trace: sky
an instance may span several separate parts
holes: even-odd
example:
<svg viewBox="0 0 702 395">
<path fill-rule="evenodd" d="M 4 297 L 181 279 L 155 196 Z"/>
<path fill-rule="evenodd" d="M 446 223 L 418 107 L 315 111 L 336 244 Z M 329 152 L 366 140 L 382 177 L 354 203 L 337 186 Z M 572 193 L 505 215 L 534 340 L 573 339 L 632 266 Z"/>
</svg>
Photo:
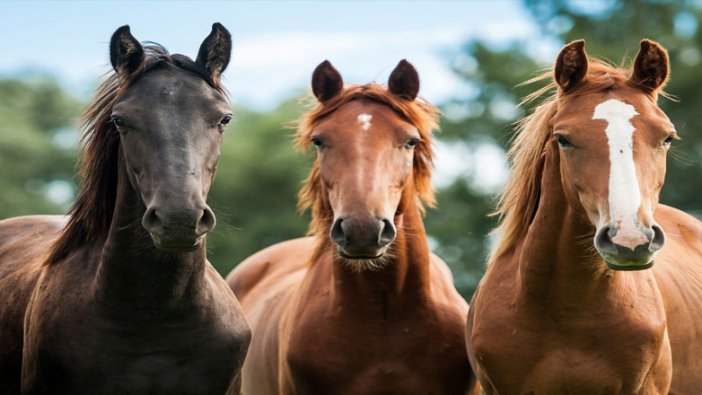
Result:
<svg viewBox="0 0 702 395">
<path fill-rule="evenodd" d="M 280 1 L 4 1 L 0 2 L 0 15 L 4 15 L 0 30 L 0 76 L 13 76 L 28 71 L 53 73 L 80 98 L 88 98 L 98 77 L 109 70 L 108 44 L 111 35 L 120 25 L 129 24 L 135 37 L 141 41 L 156 41 L 175 53 L 182 53 L 194 57 L 200 44 L 209 31 L 213 22 L 221 22 L 233 35 L 234 45 L 232 62 L 223 76 L 234 102 L 260 109 L 270 109 L 285 98 L 308 89 L 311 72 L 322 60 L 328 59 L 337 67 L 347 82 L 385 82 L 390 72 L 401 59 L 406 58 L 416 66 L 422 79 L 421 94 L 430 101 L 439 104 L 446 99 L 459 95 L 467 88 L 452 73 L 449 66 L 452 57 L 468 39 L 480 37 L 498 45 L 516 37 L 536 35 L 539 29 L 529 20 L 520 1 Z"/>
<path fill-rule="evenodd" d="M 329 59 L 340 72 L 347 83 L 386 82 L 391 71 L 401 59 L 407 59 L 417 67 L 421 81 L 420 95 L 439 106 L 449 98 L 470 96 L 471 87 L 457 78 L 450 69 L 451 62 L 469 39 L 480 38 L 495 46 L 503 45 L 514 39 L 539 36 L 539 29 L 529 18 L 520 1 L 494 0 L 446 1 L 196 1 L 20 1 L 0 0 L 0 15 L 4 16 L 0 29 L 0 78 L 45 73 L 53 74 L 77 99 L 88 100 L 100 76 L 110 70 L 108 45 L 111 35 L 120 26 L 128 24 L 137 40 L 159 42 L 172 53 L 182 53 L 194 58 L 202 41 L 209 33 L 213 22 L 220 22 L 233 34 L 233 57 L 223 79 L 233 103 L 264 111 L 272 109 L 283 100 L 309 91 L 311 73 L 320 62 Z M 487 190 L 497 190 L 508 173 L 503 153 L 493 147 L 448 146 L 439 144 L 436 186 L 448 185 L 456 176 L 469 172 L 483 178 L 473 181 Z M 560 45 L 541 38 L 530 40 L 534 52 L 546 61 L 555 57 Z M 495 164 L 481 167 L 491 171 L 470 171 L 485 163 Z"/>
</svg>

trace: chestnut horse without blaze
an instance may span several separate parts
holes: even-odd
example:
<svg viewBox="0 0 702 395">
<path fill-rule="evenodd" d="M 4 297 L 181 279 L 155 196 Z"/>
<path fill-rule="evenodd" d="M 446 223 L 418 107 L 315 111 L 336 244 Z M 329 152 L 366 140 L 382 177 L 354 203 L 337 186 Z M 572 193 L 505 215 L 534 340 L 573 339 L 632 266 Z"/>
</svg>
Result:
<svg viewBox="0 0 702 395">
<path fill-rule="evenodd" d="M 109 54 L 115 71 L 106 77 L 84 114 L 86 125 L 80 171 L 82 178 L 79 194 L 67 218 L 43 216 L 19 217 L 0 221 L 0 395 L 59 395 L 238 394 L 236 377 L 243 361 L 251 334 L 233 292 L 206 259 L 205 237 L 215 224 L 214 214 L 205 202 L 218 162 L 222 135 L 232 115 L 219 80 L 230 59 L 231 36 L 221 24 L 214 24 L 195 61 L 177 53 L 172 55 L 156 44 L 142 46 L 124 25 L 113 34 Z"/>
<path fill-rule="evenodd" d="M 567 45 L 558 56 L 554 71 L 555 83 L 532 95 L 531 99 L 556 86 L 557 92 L 523 121 L 510 153 L 513 163 L 512 175 L 499 201 L 498 213 L 503 216 L 498 231 L 501 238 L 491 257 L 489 267 L 471 303 L 468 321 L 467 341 L 470 360 L 487 394 L 702 394 L 702 223 L 691 216 L 657 202 L 664 182 L 667 151 L 678 135 L 673 125 L 657 105 L 657 98 L 668 77 L 668 57 L 666 51 L 653 41 L 643 40 L 630 72 L 587 59 L 582 40 Z"/>
<path fill-rule="evenodd" d="M 242 371 L 243 394 L 332 394 L 336 395 L 399 394 L 465 394 L 476 386 L 466 355 L 463 337 L 468 306 L 453 287 L 451 275 L 445 263 L 430 253 L 421 217 L 422 202 L 432 204 L 433 194 L 430 184 L 432 130 L 436 127 L 436 108 L 418 99 L 419 81 L 415 68 L 403 59 L 391 74 L 387 90 L 376 83 L 344 88 L 341 76 L 327 61 L 319 65 L 313 75 L 312 88 L 320 104 L 303 118 L 297 138 L 300 146 L 316 145 L 317 157 L 309 177 L 300 194 L 300 208 L 312 210 L 311 237 L 279 243 L 248 258 L 228 276 L 228 282 L 240 300 L 253 330 L 252 344 Z"/>
</svg>

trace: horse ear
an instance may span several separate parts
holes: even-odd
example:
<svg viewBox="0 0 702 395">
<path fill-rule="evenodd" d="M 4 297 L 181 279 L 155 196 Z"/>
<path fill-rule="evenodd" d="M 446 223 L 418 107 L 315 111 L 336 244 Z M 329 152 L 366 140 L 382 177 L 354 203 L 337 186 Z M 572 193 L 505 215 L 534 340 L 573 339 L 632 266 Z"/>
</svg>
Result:
<svg viewBox="0 0 702 395">
<path fill-rule="evenodd" d="M 337 95 L 343 88 L 343 80 L 340 74 L 327 59 L 316 67 L 312 76 L 312 87 L 313 93 L 318 100 L 323 103 Z"/>
<path fill-rule="evenodd" d="M 669 61 L 667 51 L 654 41 L 643 39 L 640 43 L 640 49 L 635 59 L 633 72 L 630 80 L 648 92 L 652 92 L 663 86 L 667 81 L 669 73 Z"/>
<path fill-rule="evenodd" d="M 570 90 L 580 82 L 586 75 L 588 68 L 588 60 L 584 48 L 585 44 L 585 40 L 576 40 L 565 46 L 560 52 L 557 58 L 555 66 L 555 80 L 562 90 L 566 92 Z"/>
<path fill-rule="evenodd" d="M 221 23 L 213 23 L 211 32 L 204 40 L 199 49 L 196 61 L 199 64 L 207 71 L 214 81 L 217 81 L 226 68 L 231 58 L 232 44 L 231 34 Z"/>
<path fill-rule="evenodd" d="M 128 25 L 124 25 L 116 30 L 111 37 L 110 46 L 110 57 L 111 63 L 114 69 L 118 74 L 129 75 L 140 67 L 144 59 L 144 50 L 141 45 L 131 33 Z"/>
<path fill-rule="evenodd" d="M 390 92 L 407 100 L 413 100 L 417 97 L 419 90 L 419 77 L 417 72 L 413 65 L 404 59 L 400 61 L 391 74 L 388 81 L 388 85 Z"/>
</svg>

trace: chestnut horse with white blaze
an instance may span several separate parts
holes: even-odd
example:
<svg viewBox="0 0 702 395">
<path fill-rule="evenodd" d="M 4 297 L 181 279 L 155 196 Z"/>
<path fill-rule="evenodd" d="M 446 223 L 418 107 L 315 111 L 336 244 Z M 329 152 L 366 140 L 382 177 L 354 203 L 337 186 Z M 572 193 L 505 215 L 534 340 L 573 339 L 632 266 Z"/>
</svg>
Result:
<svg viewBox="0 0 702 395">
<path fill-rule="evenodd" d="M 467 343 L 471 363 L 487 394 L 702 394 L 702 222 L 687 214 L 658 202 L 665 175 L 667 151 L 678 135 L 671 122 L 656 103 L 669 74 L 668 53 L 654 41 L 642 40 L 631 71 L 617 68 L 587 58 L 582 40 L 566 45 L 557 58 L 554 70 L 555 82 L 528 98 L 533 99 L 555 87 L 556 93 L 522 121 L 510 154 L 514 168 L 499 202 L 498 213 L 503 217 L 497 231 L 501 238 L 490 259 L 489 267 L 472 301 L 468 319 Z"/>
<path fill-rule="evenodd" d="M 418 98 L 419 78 L 413 66 L 403 59 L 392 72 L 387 89 L 375 83 L 345 87 L 339 72 L 326 60 L 313 73 L 312 86 L 319 105 L 303 117 L 297 137 L 300 146 L 316 145 L 317 158 L 300 196 L 300 208 L 312 210 L 311 237 L 287 241 L 258 252 L 236 267 L 227 279 L 239 299 L 252 327 L 252 344 L 242 371 L 243 394 L 351 394 L 465 394 L 475 386 L 464 345 L 465 317 L 468 306 L 455 289 L 447 265 L 430 253 L 422 219 L 423 204 L 434 203 L 430 182 L 432 130 L 436 128 L 437 109 Z"/>
<path fill-rule="evenodd" d="M 242 365 L 250 337 L 249 328 L 233 292 L 206 259 L 205 235 L 215 226 L 215 216 L 205 201 L 218 164 L 223 135 L 232 113 L 219 78 L 229 62 L 232 44 L 229 32 L 218 22 L 203 42 L 195 61 L 181 54 L 170 54 L 158 44 L 141 45 L 124 25 L 115 32 L 110 43 L 110 57 L 114 70 L 105 78 L 83 116 L 86 125 L 80 166 L 81 186 L 68 217 L 32 216 L 0 220 L 0 395 L 184 394 L 191 395 L 238 394 L 237 374 Z"/>
</svg>

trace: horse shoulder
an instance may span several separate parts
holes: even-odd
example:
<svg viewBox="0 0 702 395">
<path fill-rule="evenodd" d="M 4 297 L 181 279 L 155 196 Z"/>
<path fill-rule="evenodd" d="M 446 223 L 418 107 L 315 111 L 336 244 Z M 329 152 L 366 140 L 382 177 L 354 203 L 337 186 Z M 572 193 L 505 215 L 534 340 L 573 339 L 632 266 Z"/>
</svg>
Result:
<svg viewBox="0 0 702 395">
<path fill-rule="evenodd" d="M 702 361 L 699 357 L 702 352 L 702 318 L 699 314 L 699 308 L 702 304 L 702 222 L 688 214 L 671 207 L 659 205 L 656 214 L 656 219 L 662 227 L 666 235 L 666 244 L 660 252 L 652 269 L 664 301 L 669 337 L 671 345 L 674 366 L 671 393 L 699 393 L 702 389 L 702 377 L 698 374 L 702 369 Z"/>
<path fill-rule="evenodd" d="M 15 308 L 19 305 L 25 306 L 34 285 L 44 265 L 43 264 L 50 246 L 57 236 L 64 223 L 60 216 L 25 216 L 12 218 L 0 221 L 0 299 L 6 302 L 0 308 L 5 311 L 9 308 Z"/>
<path fill-rule="evenodd" d="M 0 221 L 0 386 L 12 393 L 19 393 L 19 380 L 22 361 L 22 347 L 24 335 L 24 320 L 31 296 L 44 266 L 43 264 L 48 248 L 64 224 L 62 217 L 46 216 L 22 216 Z"/>
<path fill-rule="evenodd" d="M 466 341 L 469 360 L 473 370 L 488 394 L 498 393 L 492 386 L 493 379 L 487 374 L 493 374 L 494 370 L 489 362 L 496 357 L 502 359 L 504 355 L 511 355 L 514 351 L 510 349 L 515 334 L 514 330 L 525 317 L 518 317 L 513 305 L 510 301 L 514 299 L 517 269 L 515 268 L 517 261 L 514 250 L 509 250 L 499 257 L 487 267 L 486 272 L 480 281 L 470 301 L 470 307 L 466 325 Z M 508 364 L 515 364 L 514 360 L 508 358 Z"/>
<path fill-rule="evenodd" d="M 252 290 L 271 277 L 276 277 L 303 268 L 307 263 L 314 247 L 314 238 L 308 237 L 280 242 L 255 253 L 247 258 L 235 267 L 226 277 L 227 282 L 239 300 L 243 302 Z"/>
<path fill-rule="evenodd" d="M 666 243 L 656 260 L 653 270 L 656 279 L 665 299 L 668 299 L 668 304 L 682 302 L 692 298 L 702 304 L 702 222 L 688 214 L 671 207 L 660 205 L 656 213 L 656 219 L 662 227 L 666 235 Z M 679 300 L 670 300 L 672 296 L 683 293 Z"/>
<path fill-rule="evenodd" d="M 240 302 L 252 329 L 253 335 L 247 357 L 242 370 L 242 387 L 243 393 L 253 394 L 278 393 L 278 377 L 281 373 L 278 361 L 282 321 L 285 313 L 290 307 L 293 294 L 297 291 L 306 271 L 315 245 L 314 238 L 300 238 L 279 243 L 262 250 L 247 258 L 236 267 L 226 278 L 227 282 Z"/>
<path fill-rule="evenodd" d="M 432 290 L 434 291 L 435 302 L 437 302 L 452 309 L 460 310 L 464 320 L 468 310 L 468 304 L 463 297 L 459 294 L 454 285 L 454 279 L 451 271 L 448 265 L 439 257 L 432 253 L 430 257 Z"/>
<path fill-rule="evenodd" d="M 240 304 L 226 281 L 223 280 L 221 276 L 211 264 L 207 261 L 206 270 L 206 276 L 209 282 L 211 291 L 213 294 L 212 300 L 214 301 L 213 307 L 215 310 L 217 319 L 221 325 L 225 328 L 224 337 L 226 342 L 237 349 L 243 357 L 245 354 L 251 339 L 251 331 L 249 327 Z"/>
<path fill-rule="evenodd" d="M 43 265 L 52 242 L 57 238 L 59 232 L 65 224 L 63 217 L 55 216 L 23 216 L 0 221 L 0 285 L 0 292 L 7 291 L 12 292 L 26 280 L 35 281 Z M 4 285 L 11 282 L 13 286 Z"/>
<path fill-rule="evenodd" d="M 656 211 L 655 217 L 662 227 L 667 236 L 672 236 L 672 241 L 683 243 L 694 249 L 702 256 L 702 221 L 678 209 L 660 204 Z"/>
</svg>

